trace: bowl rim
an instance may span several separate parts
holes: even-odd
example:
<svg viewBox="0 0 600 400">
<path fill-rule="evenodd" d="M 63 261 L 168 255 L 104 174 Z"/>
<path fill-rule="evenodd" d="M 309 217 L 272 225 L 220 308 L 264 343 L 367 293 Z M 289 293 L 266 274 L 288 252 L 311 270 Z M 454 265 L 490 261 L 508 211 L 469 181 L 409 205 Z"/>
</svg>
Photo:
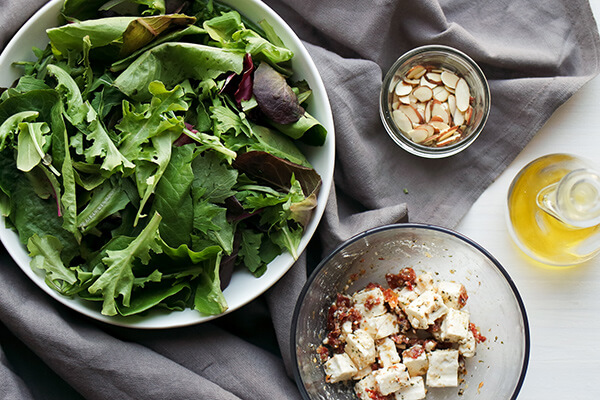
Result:
<svg viewBox="0 0 600 400">
<path fill-rule="evenodd" d="M 190 309 L 175 311 L 154 310 L 151 315 L 135 316 L 108 316 L 101 314 L 94 304 L 88 304 L 77 298 L 67 298 L 49 287 L 39 275 L 30 266 L 31 257 L 22 260 L 22 254 L 26 249 L 20 242 L 15 232 L 5 226 L 5 217 L 0 216 L 0 240 L 12 259 L 31 281 L 52 298 L 68 308 L 77 312 L 80 316 L 111 325 L 127 328 L 148 330 L 177 328 L 211 321 L 243 307 L 263 294 L 280 280 L 296 262 L 290 253 L 284 252 L 271 262 L 266 273 L 257 279 L 247 271 L 239 271 L 241 277 L 251 276 L 254 285 L 247 296 L 241 300 L 235 292 L 232 299 L 228 297 L 227 288 L 223 291 L 229 303 L 229 308 L 219 315 L 206 315 Z M 308 159 L 314 165 L 320 162 L 322 168 L 317 170 L 322 180 L 317 206 L 303 234 L 298 250 L 298 254 L 304 252 L 309 242 L 315 234 L 324 212 L 333 182 L 333 175 L 335 167 L 335 128 L 331 106 L 323 78 L 307 48 L 295 32 L 285 20 L 269 6 L 260 0 L 219 0 L 250 19 L 259 11 L 262 19 L 267 18 L 287 47 L 294 51 L 293 61 L 295 74 L 301 69 L 305 71 L 301 76 L 310 82 L 313 94 L 318 91 L 320 100 L 312 100 L 311 107 L 318 107 L 322 116 L 320 121 L 327 129 L 326 143 L 319 148 L 313 147 L 320 154 Z M 35 38 L 27 40 L 27 36 L 35 36 L 35 31 L 50 18 L 55 18 L 50 13 L 56 12 L 57 19 L 64 0 L 50 0 L 33 13 L 0 50 L 0 72 L 9 68 L 14 59 L 10 58 L 20 51 L 20 42 L 25 40 L 28 46 L 27 52 L 31 54 L 31 46 L 37 44 Z M 8 74 L 0 79 L 10 79 Z M 49 43 L 46 35 L 44 44 Z"/>
<path fill-rule="evenodd" d="M 510 400 L 516 400 L 524 382 L 529 362 L 531 346 L 529 321 L 524 303 L 515 283 L 506 270 L 495 257 L 482 246 L 468 237 L 454 230 L 436 225 L 421 223 L 393 223 L 369 229 L 355 235 L 343 242 L 322 259 L 309 276 L 298 297 L 294 310 L 291 323 L 290 348 L 294 378 L 303 399 L 311 400 L 305 388 L 298 366 L 298 361 L 296 349 L 297 333 L 296 325 L 303 302 L 309 288 L 324 267 L 338 252 L 352 244 L 372 234 L 389 230 L 414 228 L 437 231 L 454 237 L 475 248 L 491 261 L 494 266 L 503 276 L 511 289 L 519 307 L 523 321 L 524 333 L 524 356 L 520 374 Z"/>
<path fill-rule="evenodd" d="M 487 122 L 491 108 L 491 93 L 488 81 L 480 66 L 467 54 L 453 47 L 436 44 L 430 44 L 417 47 L 410 50 L 400 56 L 388 70 L 383 79 L 379 99 L 379 105 L 380 117 L 386 131 L 392 140 L 407 152 L 425 158 L 445 158 L 456 154 L 462 151 L 471 145 L 482 132 Z M 391 111 L 388 103 L 388 88 L 396 72 L 401 65 L 413 56 L 429 52 L 435 52 L 448 53 L 453 56 L 461 59 L 472 67 L 475 73 L 474 75 L 483 86 L 484 98 L 484 112 L 481 120 L 479 124 L 469 137 L 451 145 L 439 148 L 424 146 L 413 142 L 404 135 L 396 126 L 391 119 Z"/>
</svg>

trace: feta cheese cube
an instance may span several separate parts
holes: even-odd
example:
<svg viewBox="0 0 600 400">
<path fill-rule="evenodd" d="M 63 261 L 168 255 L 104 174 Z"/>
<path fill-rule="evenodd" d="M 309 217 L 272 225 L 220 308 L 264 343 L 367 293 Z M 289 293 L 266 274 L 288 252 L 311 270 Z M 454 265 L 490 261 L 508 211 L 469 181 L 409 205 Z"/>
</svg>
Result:
<svg viewBox="0 0 600 400">
<path fill-rule="evenodd" d="M 416 292 L 419 294 L 429 290 L 434 290 L 434 286 L 433 277 L 430 273 L 424 273 L 417 276 L 415 283 L 416 281 Z"/>
<path fill-rule="evenodd" d="M 449 349 L 447 350 L 438 350 L 434 351 L 429 354 L 429 366 L 426 377 L 427 385 L 431 387 L 454 387 L 458 386 L 458 357 L 459 353 L 458 350 Z"/>
<path fill-rule="evenodd" d="M 417 376 L 410 379 L 408 383 L 393 394 L 395 395 L 395 400 L 421 400 L 426 398 L 426 391 L 423 378 L 421 376 Z"/>
<path fill-rule="evenodd" d="M 364 289 L 356 293 L 351 297 L 355 307 L 365 319 L 384 314 L 387 311 L 385 305 L 383 291 L 377 287 L 370 289 Z"/>
<path fill-rule="evenodd" d="M 437 287 L 437 291 L 441 296 L 445 304 L 450 308 L 459 309 L 463 308 L 466 303 L 468 296 L 465 288 L 462 284 L 454 282 L 447 281 L 443 281 L 438 283 Z"/>
<path fill-rule="evenodd" d="M 357 380 L 361 380 L 362 379 L 373 372 L 371 365 L 369 365 L 361 369 L 354 375 L 353 379 Z"/>
<path fill-rule="evenodd" d="M 385 396 L 398 390 L 409 381 L 410 377 L 403 364 L 396 364 L 389 367 L 384 367 L 374 371 L 372 374 L 375 378 L 375 379 L 379 393 Z"/>
<path fill-rule="evenodd" d="M 440 329 L 440 336 L 443 341 L 447 341 L 455 343 L 467 338 L 469 330 L 469 312 L 458 310 L 450 308 L 442 321 Z"/>
<path fill-rule="evenodd" d="M 469 328 L 467 336 L 465 339 L 459 341 L 458 351 L 463 357 L 468 358 L 473 357 L 476 352 L 477 343 L 472 331 Z"/>
<path fill-rule="evenodd" d="M 400 306 L 400 307 L 403 311 L 410 303 L 416 299 L 419 295 L 416 291 L 408 289 L 407 287 L 403 287 L 401 290 L 397 289 L 394 289 L 394 290 L 398 297 L 398 302 Z"/>
<path fill-rule="evenodd" d="M 385 313 L 385 314 L 363 320 L 360 327 L 370 334 L 376 339 L 380 339 L 391 335 L 399 332 L 399 328 L 398 321 L 396 316 L 390 313 Z"/>
<path fill-rule="evenodd" d="M 436 293 L 434 296 L 434 300 L 435 304 L 434 309 L 430 314 L 428 320 L 429 325 L 433 325 L 435 321 L 442 317 L 447 313 L 449 309 L 445 304 L 442 299 L 441 296 Z"/>
<path fill-rule="evenodd" d="M 395 344 L 393 340 L 388 337 L 384 339 L 377 344 L 377 349 L 380 362 L 382 366 L 386 367 L 390 366 L 394 364 L 400 363 L 401 360 L 399 355 Z"/>
<path fill-rule="evenodd" d="M 346 339 L 345 352 L 349 355 L 357 369 L 363 369 L 376 361 L 376 350 L 373 337 L 365 331 L 361 329 L 357 329 L 356 331 L 347 335 Z"/>
<path fill-rule="evenodd" d="M 332 357 L 327 360 L 324 365 L 324 369 L 326 374 L 326 381 L 333 383 L 351 379 L 357 371 L 356 367 L 350 358 L 345 352 L 341 354 L 336 354 Z"/>
<path fill-rule="evenodd" d="M 410 348 L 402 352 L 402 362 L 406 367 L 411 377 L 418 376 L 426 374 L 429 365 L 427 354 L 424 348 L 420 345 L 415 345 Z"/>
<path fill-rule="evenodd" d="M 341 331 L 342 336 L 345 336 L 353 332 L 353 326 L 352 321 L 346 321 L 342 324 Z"/>
<path fill-rule="evenodd" d="M 363 378 L 355 384 L 354 389 L 355 393 L 359 399 L 364 400 L 370 400 L 372 399 L 371 395 L 376 389 L 377 384 L 375 378 L 373 374 L 368 374 Z"/>
<path fill-rule="evenodd" d="M 443 316 L 449 310 L 444 304 L 442 298 L 436 293 L 430 290 L 428 290 L 419 295 L 419 296 L 406 307 L 405 311 L 412 326 L 416 329 L 425 329 L 437 319 Z"/>
</svg>

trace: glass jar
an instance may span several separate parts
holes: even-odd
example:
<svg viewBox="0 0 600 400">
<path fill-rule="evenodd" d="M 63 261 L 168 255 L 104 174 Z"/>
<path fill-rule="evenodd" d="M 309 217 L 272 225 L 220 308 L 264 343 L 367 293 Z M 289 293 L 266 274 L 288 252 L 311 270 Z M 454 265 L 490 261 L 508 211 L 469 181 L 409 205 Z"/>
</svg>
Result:
<svg viewBox="0 0 600 400">
<path fill-rule="evenodd" d="M 588 161 L 570 154 L 551 154 L 539 158 L 526 165 L 516 176 L 510 186 L 507 199 L 509 231 L 516 244 L 529 256 L 545 264 L 560 266 L 576 265 L 592 258 L 600 251 L 600 172 Z"/>
<path fill-rule="evenodd" d="M 483 72 L 477 63 L 466 54 L 452 47 L 440 45 L 425 45 L 411 50 L 399 57 L 386 74 L 383 80 L 380 96 L 380 117 L 389 136 L 402 148 L 412 154 L 426 158 L 443 158 L 457 154 L 472 144 L 482 131 L 488 118 L 491 107 L 491 96 L 488 82 Z M 394 121 L 393 114 L 393 92 L 396 85 L 407 73 L 410 69 L 419 65 L 446 69 L 464 78 L 469 87 L 472 98 L 473 115 L 471 121 L 463 134 L 463 139 L 444 147 L 427 146 L 416 143 L 406 136 Z"/>
</svg>

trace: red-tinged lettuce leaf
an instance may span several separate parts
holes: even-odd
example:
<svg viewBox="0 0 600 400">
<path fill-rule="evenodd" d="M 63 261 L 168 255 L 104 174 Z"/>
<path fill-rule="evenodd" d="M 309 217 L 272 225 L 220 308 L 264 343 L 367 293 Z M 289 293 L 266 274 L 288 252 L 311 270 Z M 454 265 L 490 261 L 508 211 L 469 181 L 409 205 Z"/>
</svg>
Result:
<svg viewBox="0 0 600 400">
<path fill-rule="evenodd" d="M 242 101 L 247 101 L 252 97 L 253 89 L 253 73 L 255 68 L 250 54 L 246 54 L 245 59 L 244 57 L 243 71 L 239 85 L 234 95 L 234 97 L 239 105 Z"/>
<path fill-rule="evenodd" d="M 253 93 L 256 99 L 260 109 L 269 119 L 278 124 L 290 124 L 298 121 L 305 111 L 299 103 L 298 98 L 283 76 L 272 68 L 268 63 L 262 62 L 256 69 L 254 74 Z"/>
<path fill-rule="evenodd" d="M 240 105 L 242 101 L 247 101 L 252 97 L 253 91 L 253 73 L 255 68 L 250 54 L 247 53 L 244 58 L 243 66 L 243 70 L 241 74 L 230 74 L 227 78 L 221 92 L 232 94 L 238 105 Z"/>
<path fill-rule="evenodd" d="M 250 152 L 239 154 L 233 164 L 235 168 L 245 173 L 252 178 L 262 182 L 274 188 L 286 191 L 290 189 L 290 183 L 293 175 L 300 183 L 304 194 L 307 198 L 312 194 L 316 195 L 320 188 L 322 182 L 320 176 L 314 169 L 296 164 L 262 151 L 250 151 Z"/>
<path fill-rule="evenodd" d="M 194 24 L 197 18 L 179 14 L 172 15 L 163 15 L 147 17 L 143 17 L 133 20 L 127 27 L 123 35 L 123 43 L 120 52 L 121 57 L 126 56 L 141 48 L 165 32 L 174 28 L 183 27 Z"/>
</svg>

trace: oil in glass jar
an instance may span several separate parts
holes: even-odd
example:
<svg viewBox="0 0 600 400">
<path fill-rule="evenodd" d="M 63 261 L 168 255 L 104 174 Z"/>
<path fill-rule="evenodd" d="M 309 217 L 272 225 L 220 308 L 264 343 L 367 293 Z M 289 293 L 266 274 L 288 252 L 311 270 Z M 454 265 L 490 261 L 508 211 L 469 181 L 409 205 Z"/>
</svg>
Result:
<svg viewBox="0 0 600 400">
<path fill-rule="evenodd" d="M 600 173 L 590 162 L 571 154 L 551 154 L 539 158 L 526 165 L 515 177 L 509 189 L 507 201 L 509 230 L 514 241 L 527 255 L 545 264 L 560 266 L 566 266 L 578 264 L 588 260 L 600 252 Z"/>
</svg>

